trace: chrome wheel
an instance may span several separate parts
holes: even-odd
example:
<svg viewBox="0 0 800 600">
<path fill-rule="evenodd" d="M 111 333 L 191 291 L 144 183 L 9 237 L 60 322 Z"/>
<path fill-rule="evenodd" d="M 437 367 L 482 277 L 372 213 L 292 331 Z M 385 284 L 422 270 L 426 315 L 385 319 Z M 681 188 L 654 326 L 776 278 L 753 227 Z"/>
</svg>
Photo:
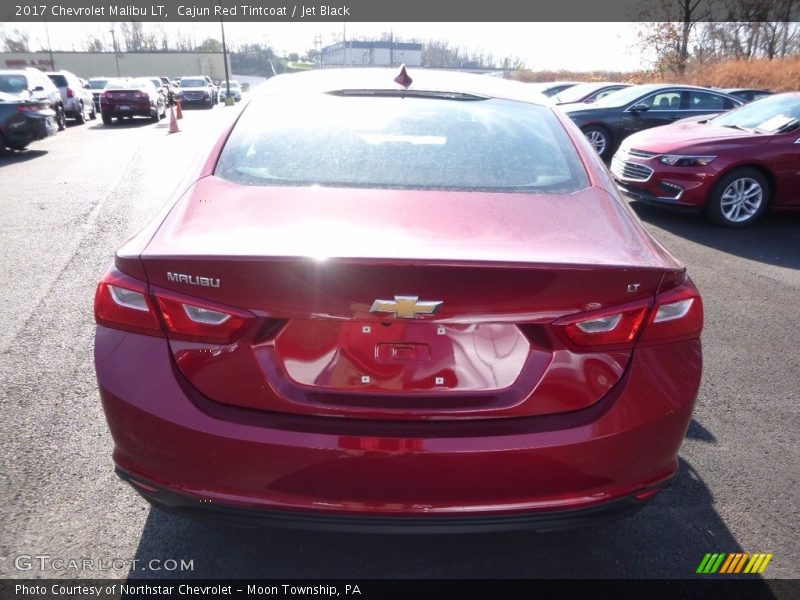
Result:
<svg viewBox="0 0 800 600">
<path fill-rule="evenodd" d="M 598 155 L 603 156 L 608 145 L 608 141 L 604 132 L 598 129 L 590 129 L 585 132 L 585 136 L 598 154 Z"/>
<path fill-rule="evenodd" d="M 720 209 L 725 219 L 732 223 L 743 223 L 753 218 L 759 211 L 764 201 L 764 191 L 760 183 L 751 177 L 743 177 L 734 180 L 723 190 L 720 200 Z"/>
</svg>

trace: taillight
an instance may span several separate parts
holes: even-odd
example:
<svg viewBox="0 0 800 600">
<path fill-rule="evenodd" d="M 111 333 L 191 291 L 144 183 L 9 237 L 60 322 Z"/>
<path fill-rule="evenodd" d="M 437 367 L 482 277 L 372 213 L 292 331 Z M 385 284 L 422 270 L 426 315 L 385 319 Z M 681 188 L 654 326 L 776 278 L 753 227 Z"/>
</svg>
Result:
<svg viewBox="0 0 800 600">
<path fill-rule="evenodd" d="M 640 340 L 643 343 L 677 341 L 698 338 L 702 332 L 703 324 L 703 307 L 700 295 L 695 286 L 688 279 L 685 283 L 672 290 L 658 295 L 656 299 L 656 304 L 651 313 Z"/>
<path fill-rule="evenodd" d="M 24 113 L 35 112 L 41 110 L 42 106 L 38 104 L 30 105 L 25 105 L 21 104 L 17 106 L 17 110 Z"/>
<path fill-rule="evenodd" d="M 649 306 L 640 304 L 617 307 L 562 318 L 553 324 L 557 332 L 561 332 L 570 344 L 586 349 L 593 347 L 627 347 L 634 343 L 645 320 Z"/>
<path fill-rule="evenodd" d="M 159 290 L 154 295 L 150 294 L 146 283 L 125 275 L 113 267 L 99 283 L 95 297 L 95 319 L 97 323 L 106 327 L 162 337 L 173 339 L 223 344 L 231 343 L 240 337 L 256 320 L 256 316 L 247 311 L 213 304 L 206 301 Z"/>
<path fill-rule="evenodd" d="M 588 351 L 599 347 L 605 350 L 629 348 L 635 343 L 646 344 L 678 341 L 699 338 L 703 324 L 703 307 L 699 293 L 688 278 L 683 284 L 672 290 L 657 295 L 654 305 L 626 305 L 565 317 L 554 322 L 553 327 L 566 343 L 578 350 Z"/>
<path fill-rule="evenodd" d="M 74 92 L 71 88 L 67 88 L 66 93 L 67 98 L 73 98 L 74 96 Z"/>
<path fill-rule="evenodd" d="M 155 294 L 163 320 L 167 328 L 168 337 L 172 339 L 228 344 L 236 340 L 256 319 L 252 313 L 228 307 L 223 307 L 199 300 L 172 296 L 159 291 Z"/>
<path fill-rule="evenodd" d="M 127 276 L 115 269 L 111 269 L 102 279 L 97 288 L 94 306 L 96 323 L 107 327 L 162 337 L 164 336 L 156 311 L 154 304 L 148 293 L 147 284 Z"/>
</svg>

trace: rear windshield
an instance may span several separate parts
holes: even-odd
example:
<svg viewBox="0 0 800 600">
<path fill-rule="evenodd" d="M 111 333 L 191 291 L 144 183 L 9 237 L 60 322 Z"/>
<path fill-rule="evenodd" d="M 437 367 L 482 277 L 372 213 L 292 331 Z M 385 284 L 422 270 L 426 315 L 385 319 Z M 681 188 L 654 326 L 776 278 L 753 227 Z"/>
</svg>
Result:
<svg viewBox="0 0 800 600">
<path fill-rule="evenodd" d="M 88 81 L 90 89 L 104 89 L 108 81 L 109 80 L 103 79 L 92 79 Z"/>
<path fill-rule="evenodd" d="M 268 97 L 251 104 L 238 121 L 221 154 L 215 174 L 225 180 L 246 185 L 320 185 L 325 186 L 567 193 L 588 187 L 588 179 L 573 144 L 550 108 L 519 102 L 494 99 L 459 100 L 425 97 L 373 96 L 343 96 L 312 94 L 302 97 L 292 96 Z"/>
<path fill-rule="evenodd" d="M 15 94 L 22 92 L 28 89 L 28 84 L 27 79 L 24 75 L 14 74 L 0 74 L 0 92 Z"/>
<path fill-rule="evenodd" d="M 104 89 L 109 90 L 118 90 L 141 89 L 148 88 L 151 84 L 151 82 L 144 80 L 110 80 L 106 85 Z"/>
<path fill-rule="evenodd" d="M 180 82 L 181 87 L 205 87 L 209 84 L 205 79 L 182 79 Z"/>
<path fill-rule="evenodd" d="M 55 74 L 47 75 L 53 83 L 58 87 L 68 87 L 68 83 L 66 77 L 63 75 Z"/>
</svg>

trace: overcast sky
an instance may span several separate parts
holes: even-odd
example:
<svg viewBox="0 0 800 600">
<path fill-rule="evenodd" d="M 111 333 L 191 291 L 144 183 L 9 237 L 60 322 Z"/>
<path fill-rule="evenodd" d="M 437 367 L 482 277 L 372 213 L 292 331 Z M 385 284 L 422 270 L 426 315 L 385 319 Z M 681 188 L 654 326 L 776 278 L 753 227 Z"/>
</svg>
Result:
<svg viewBox="0 0 800 600">
<path fill-rule="evenodd" d="M 225 24 L 227 40 L 231 43 L 246 42 L 268 43 L 280 54 L 296 52 L 301 55 L 314 46 L 314 38 L 320 35 L 324 46 L 340 39 L 344 31 L 348 39 L 357 39 L 367 36 L 373 37 L 390 30 L 400 39 L 445 40 L 454 46 L 493 55 L 498 60 L 508 56 L 520 57 L 530 69 L 565 69 L 582 71 L 601 70 L 629 71 L 647 67 L 650 56 L 643 56 L 638 43 L 637 29 L 646 25 L 638 23 L 348 23 L 304 23 L 230 22 Z M 96 35 L 111 45 L 111 23 L 49 23 L 49 30 L 53 49 L 80 50 L 88 37 Z M 184 35 L 191 34 L 197 44 L 207 37 L 220 38 L 219 23 L 145 23 L 145 28 L 163 27 L 174 39 L 179 32 Z M 30 34 L 33 47 L 46 46 L 45 24 L 41 23 L 4 24 L 7 29 L 19 28 Z"/>
</svg>

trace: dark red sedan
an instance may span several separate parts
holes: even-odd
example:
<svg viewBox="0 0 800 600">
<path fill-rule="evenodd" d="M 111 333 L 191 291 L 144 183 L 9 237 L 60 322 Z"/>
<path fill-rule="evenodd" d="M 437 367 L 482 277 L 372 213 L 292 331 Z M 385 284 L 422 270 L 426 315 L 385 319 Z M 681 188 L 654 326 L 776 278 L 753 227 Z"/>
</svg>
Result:
<svg viewBox="0 0 800 600">
<path fill-rule="evenodd" d="M 100 108 L 103 124 L 111 125 L 113 117 L 121 120 L 138 116 L 147 117 L 156 123 L 166 116 L 166 98 L 148 78 L 123 78 L 109 80 L 100 94 Z"/>
<path fill-rule="evenodd" d="M 524 84 L 465 74 L 377 69 L 320 71 L 275 77 L 210 151 L 204 163 L 150 225 L 123 245 L 97 289 L 95 361 L 101 398 L 115 445 L 116 472 L 154 505 L 185 514 L 274 525 L 404 532 L 531 528 L 543 530 L 574 526 L 634 511 L 670 482 L 701 380 L 702 302 L 682 263 L 650 236 L 624 202 L 595 151 L 568 118 Z"/>
<path fill-rule="evenodd" d="M 676 207 L 702 209 L 712 221 L 722 226 L 741 227 L 754 223 L 769 209 L 779 211 L 800 210 L 800 93 L 794 92 L 767 97 L 717 117 L 678 123 L 637 133 L 626 139 L 612 160 L 611 171 L 624 192 L 630 197 L 647 202 Z"/>
</svg>

